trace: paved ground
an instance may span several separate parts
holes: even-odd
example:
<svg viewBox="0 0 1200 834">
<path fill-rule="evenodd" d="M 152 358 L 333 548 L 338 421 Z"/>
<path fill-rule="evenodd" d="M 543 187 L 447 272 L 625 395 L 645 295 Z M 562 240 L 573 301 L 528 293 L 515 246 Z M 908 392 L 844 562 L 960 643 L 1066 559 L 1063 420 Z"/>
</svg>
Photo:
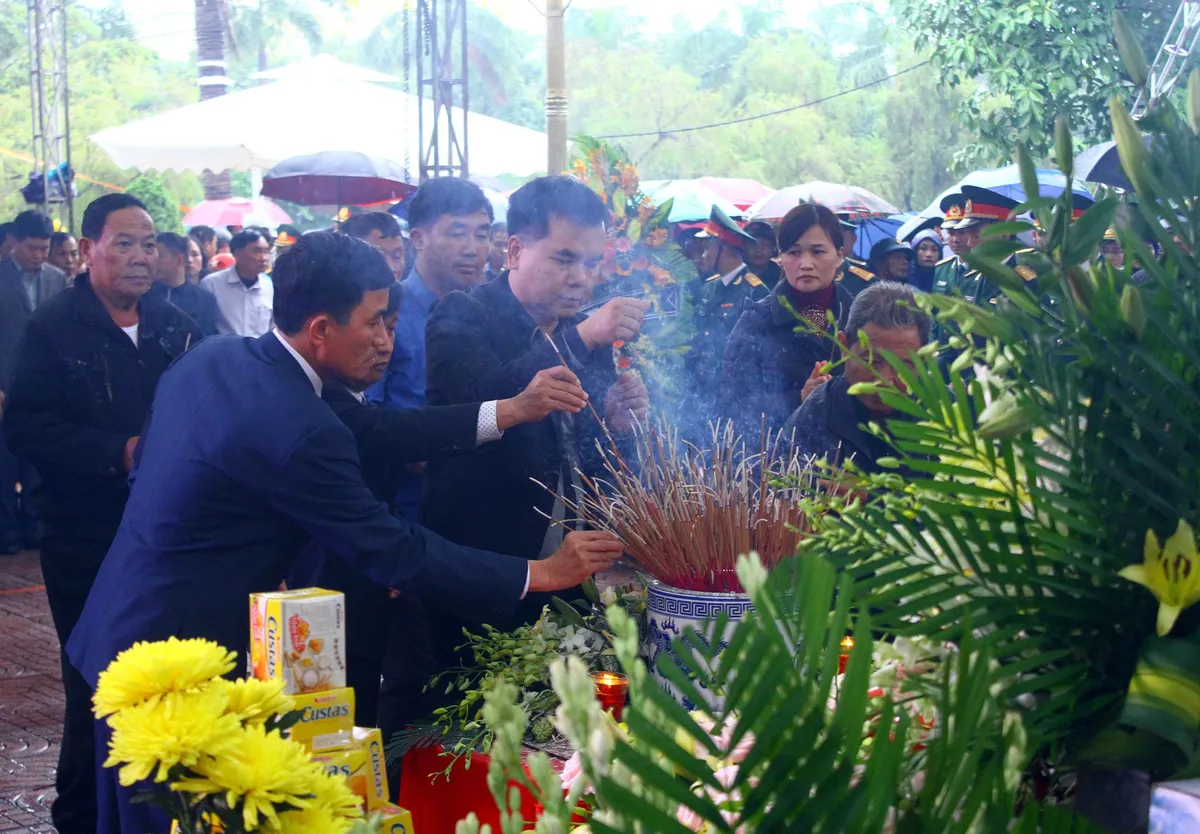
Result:
<svg viewBox="0 0 1200 834">
<path fill-rule="evenodd" d="M 0 556 L 0 832 L 53 832 L 49 815 L 60 735 L 63 705 L 58 644 L 46 601 L 36 552 L 24 552 L 16 556 Z"/>
</svg>

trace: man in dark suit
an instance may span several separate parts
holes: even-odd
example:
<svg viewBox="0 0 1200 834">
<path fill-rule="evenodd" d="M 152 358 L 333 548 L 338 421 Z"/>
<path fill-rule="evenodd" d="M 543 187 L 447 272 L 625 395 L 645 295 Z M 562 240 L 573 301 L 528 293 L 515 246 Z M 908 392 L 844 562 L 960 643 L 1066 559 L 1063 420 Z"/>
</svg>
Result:
<svg viewBox="0 0 1200 834">
<path fill-rule="evenodd" d="M 0 260 L 0 407 L 9 388 L 18 348 L 28 320 L 42 303 L 67 288 L 66 274 L 47 262 L 53 228 L 51 220 L 39 211 L 24 211 L 6 227 L 13 241 L 10 255 Z M 38 491 L 37 473 L 33 466 L 21 460 L 0 441 L 0 553 L 13 554 L 21 547 L 33 549 L 39 545 L 35 496 Z M 19 495 L 16 489 L 18 482 L 23 487 Z"/>
<path fill-rule="evenodd" d="M 578 313 L 595 283 L 605 251 L 607 208 L 588 187 L 569 177 L 544 177 L 528 183 L 512 195 L 509 206 L 508 273 L 467 293 L 449 293 L 434 311 L 427 328 L 428 404 L 445 405 L 515 395 L 542 371 L 567 362 L 613 434 L 628 436 L 635 418 L 646 413 L 649 395 L 636 372 L 617 377 L 612 342 L 631 339 L 639 332 L 649 302 L 615 297 L 587 318 Z M 421 508 L 421 522 L 455 541 L 535 561 L 555 551 L 564 529 L 547 518 L 569 519 L 562 499 L 574 485 L 578 470 L 597 475 L 601 463 L 594 443 L 605 436 L 591 413 L 557 413 L 511 430 L 500 440 L 470 454 L 454 453 L 429 462 Z M 431 612 L 440 664 L 451 660 L 465 623 L 453 612 Z M 530 598 L 504 627 L 536 619 L 547 598 Z M 461 521 L 467 494 L 473 523 L 466 525 Z"/>
<path fill-rule="evenodd" d="M 159 378 L 174 360 L 202 337 L 198 327 L 181 310 L 147 295 L 157 258 L 154 223 L 138 199 L 126 194 L 108 194 L 92 202 L 83 213 L 81 249 L 90 271 L 80 274 L 70 288 L 41 304 L 28 322 L 12 382 L 4 420 L 5 439 L 14 453 L 37 467 L 42 477 L 42 568 L 47 597 L 60 644 L 65 645 L 75 625 L 121 519 L 128 495 L 127 472 Z M 63 682 L 66 696 L 63 739 L 56 778 L 58 796 L 51 810 L 56 829 L 64 834 L 96 831 L 96 806 L 90 688 L 63 657 Z"/>
<path fill-rule="evenodd" d="M 484 621 L 506 616 L 526 594 L 570 587 L 611 564 L 621 545 L 606 534 L 582 533 L 567 539 L 551 559 L 534 563 L 456 545 L 428 531 L 394 518 L 363 483 L 353 435 L 319 396 L 326 380 L 363 378 L 379 362 L 390 340 L 384 320 L 393 276 L 382 255 L 370 244 L 338 234 L 319 232 L 302 236 L 275 265 L 275 330 L 259 338 L 212 338 L 192 350 L 162 378 L 138 451 L 128 507 L 67 650 L 71 660 L 91 686 L 119 653 L 139 641 L 201 637 L 241 652 L 249 640 L 248 595 L 277 588 L 307 543 L 315 541 L 383 586 L 419 593 Z M 143 786 L 119 787 L 115 770 L 105 770 L 98 759 L 100 832 L 134 834 L 167 828 L 158 813 L 131 799 Z M 97 741 L 109 738 L 106 722 L 96 722 Z"/>
<path fill-rule="evenodd" d="M 390 504 L 410 464 L 453 451 L 467 451 L 501 438 L 514 425 L 538 421 L 557 409 L 576 413 L 586 404 L 585 396 L 572 372 L 562 367 L 541 371 L 529 386 L 515 396 L 506 400 L 417 409 L 395 409 L 372 405 L 363 393 L 382 377 L 389 364 L 402 287 L 395 283 L 389 290 L 388 330 L 393 338 L 364 378 L 325 383 L 321 397 L 354 435 L 364 482 L 378 500 Z M 411 645 L 421 642 L 424 629 L 402 615 L 416 600 L 394 600 L 394 593 L 375 583 L 320 546 L 310 546 L 301 565 L 289 575 L 288 587 L 312 586 L 344 591 L 348 611 L 346 643 L 348 685 L 355 690 L 355 717 L 361 726 L 376 727 L 383 655 L 391 639 Z"/>
</svg>

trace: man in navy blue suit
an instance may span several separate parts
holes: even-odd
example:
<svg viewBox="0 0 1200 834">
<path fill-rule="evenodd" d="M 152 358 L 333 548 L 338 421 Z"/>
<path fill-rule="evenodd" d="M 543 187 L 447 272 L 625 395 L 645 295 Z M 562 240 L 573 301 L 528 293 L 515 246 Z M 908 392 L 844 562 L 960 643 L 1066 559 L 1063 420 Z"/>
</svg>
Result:
<svg viewBox="0 0 1200 834">
<path fill-rule="evenodd" d="M 535 563 L 457 545 L 390 515 L 363 482 L 353 435 L 319 397 L 325 379 L 362 379 L 390 344 L 384 320 L 393 276 L 381 253 L 368 244 L 333 232 L 305 235 L 281 257 L 275 267 L 274 331 L 257 339 L 226 337 L 211 338 L 184 355 L 162 378 L 137 452 L 129 501 L 118 532 L 67 647 L 68 656 L 91 686 L 116 655 L 136 642 L 202 636 L 238 652 L 248 644 L 247 600 L 250 593 L 275 589 L 307 543 L 315 541 L 383 586 L 415 592 L 484 621 L 511 613 L 526 593 L 566 589 L 610 565 L 620 552 L 620 543 L 605 533 L 573 533 L 553 556 Z M 140 834 L 166 828 L 146 803 L 130 803 L 139 786 L 119 787 L 115 771 L 103 770 L 98 755 L 100 833 Z M 107 725 L 97 721 L 98 752 L 106 750 Z"/>
</svg>

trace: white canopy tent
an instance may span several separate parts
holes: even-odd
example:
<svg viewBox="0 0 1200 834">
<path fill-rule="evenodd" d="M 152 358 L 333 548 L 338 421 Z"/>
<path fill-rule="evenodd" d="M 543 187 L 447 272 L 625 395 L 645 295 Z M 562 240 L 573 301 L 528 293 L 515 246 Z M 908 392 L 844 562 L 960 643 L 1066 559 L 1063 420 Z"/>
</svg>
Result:
<svg viewBox="0 0 1200 834">
<path fill-rule="evenodd" d="M 418 139 L 418 97 L 371 83 L 325 79 L 304 75 L 243 90 L 105 130 L 90 136 L 120 167 L 141 170 L 205 171 L 268 169 L 286 158 L 323 151 L 352 151 L 403 162 L 407 143 L 414 179 L 422 147 Z M 529 176 L 545 172 L 547 161 L 547 134 L 471 112 L 467 117 L 469 166 L 472 176 Z M 425 101 L 425 129 L 428 136 L 433 122 L 432 102 Z M 455 107 L 451 114 L 460 138 L 464 112 Z"/>
<path fill-rule="evenodd" d="M 255 80 L 265 80 L 269 81 L 290 80 L 310 81 L 315 80 L 346 81 L 355 81 L 379 83 L 400 83 L 401 79 L 378 71 L 344 62 L 326 53 L 320 53 L 307 58 L 281 67 L 264 70 L 249 76 Z"/>
</svg>

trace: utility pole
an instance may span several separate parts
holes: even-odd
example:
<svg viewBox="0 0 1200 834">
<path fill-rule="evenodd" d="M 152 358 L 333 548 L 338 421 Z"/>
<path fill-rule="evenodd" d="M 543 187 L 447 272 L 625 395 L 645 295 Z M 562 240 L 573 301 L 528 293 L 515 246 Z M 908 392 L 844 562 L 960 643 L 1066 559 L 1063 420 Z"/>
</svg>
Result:
<svg viewBox="0 0 1200 834">
<path fill-rule="evenodd" d="M 547 63 L 546 67 L 547 87 L 545 104 L 548 144 L 548 158 L 547 173 L 552 176 L 567 170 L 567 96 L 565 63 L 564 6 L 562 0 L 547 0 L 546 16 L 547 28 Z"/>
<path fill-rule="evenodd" d="M 421 146 L 419 165 L 420 183 L 439 176 L 469 177 L 468 138 L 469 91 L 468 76 L 468 32 L 466 0 L 417 0 L 416 32 L 418 103 L 418 134 Z M 456 107 L 462 119 L 454 118 Z"/>
<path fill-rule="evenodd" d="M 69 92 L 67 77 L 67 37 L 66 0 L 27 0 L 33 152 L 35 173 L 42 177 L 41 209 L 48 214 L 52 213 L 51 206 L 57 206 L 60 222 L 65 230 L 73 230 L 72 178 L 70 149 Z"/>
</svg>

